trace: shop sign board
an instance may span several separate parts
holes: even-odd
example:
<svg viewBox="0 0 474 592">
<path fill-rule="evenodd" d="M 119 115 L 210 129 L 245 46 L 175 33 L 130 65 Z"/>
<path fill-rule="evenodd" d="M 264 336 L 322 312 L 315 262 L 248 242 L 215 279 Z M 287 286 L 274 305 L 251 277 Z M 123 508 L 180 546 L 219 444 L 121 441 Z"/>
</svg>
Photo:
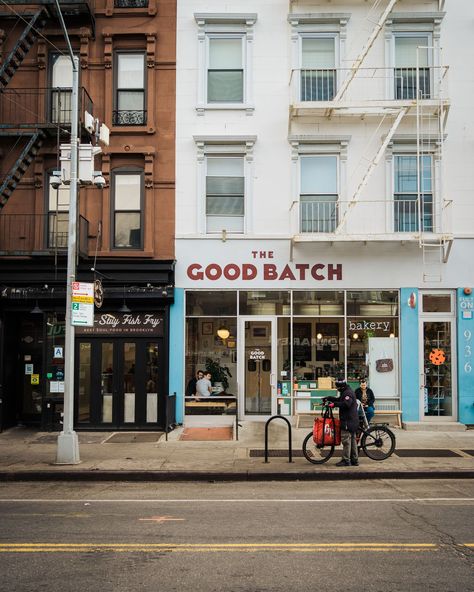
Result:
<svg viewBox="0 0 474 592">
<path fill-rule="evenodd" d="M 95 315 L 93 326 L 77 328 L 76 334 L 108 335 L 111 336 L 154 336 L 158 337 L 163 336 L 163 317 L 158 313 L 100 313 Z"/>
<path fill-rule="evenodd" d="M 75 326 L 88 326 L 92 327 L 94 323 L 94 283 L 73 282 L 72 285 L 71 324 Z"/>
</svg>

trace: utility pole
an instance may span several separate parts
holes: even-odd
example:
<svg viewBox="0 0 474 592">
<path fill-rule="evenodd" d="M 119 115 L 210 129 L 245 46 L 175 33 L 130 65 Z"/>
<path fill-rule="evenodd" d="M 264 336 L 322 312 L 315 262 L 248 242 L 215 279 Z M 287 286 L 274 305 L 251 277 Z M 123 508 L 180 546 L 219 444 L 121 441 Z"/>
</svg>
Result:
<svg viewBox="0 0 474 592">
<path fill-rule="evenodd" d="M 60 10 L 59 1 L 55 0 L 58 14 L 64 34 L 72 64 L 71 137 L 70 195 L 68 231 L 67 270 L 65 335 L 65 363 L 64 406 L 63 429 L 58 436 L 56 462 L 58 464 L 78 464 L 80 461 L 78 435 L 74 430 L 74 358 L 75 331 L 71 321 L 72 299 L 72 284 L 75 280 L 76 272 L 77 199 L 78 189 L 78 136 L 79 92 L 79 61 L 73 52 L 65 24 Z"/>
</svg>

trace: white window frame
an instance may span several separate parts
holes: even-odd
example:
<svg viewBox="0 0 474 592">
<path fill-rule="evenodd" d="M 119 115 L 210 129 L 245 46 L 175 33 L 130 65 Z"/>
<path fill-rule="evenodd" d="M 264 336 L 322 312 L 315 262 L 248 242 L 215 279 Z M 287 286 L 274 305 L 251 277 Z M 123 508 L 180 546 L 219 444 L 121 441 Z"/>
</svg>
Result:
<svg viewBox="0 0 474 592">
<path fill-rule="evenodd" d="M 439 68 L 441 65 L 441 46 L 440 42 L 441 30 L 441 24 L 444 17 L 444 12 L 431 12 L 419 13 L 413 12 L 407 13 L 402 12 L 398 13 L 392 13 L 385 23 L 385 66 L 387 70 L 386 83 L 386 98 L 390 100 L 395 100 L 395 87 L 392 73 L 395 67 L 395 36 L 416 36 L 429 35 L 430 43 L 433 49 L 430 52 L 430 65 L 432 72 L 430 81 L 431 85 L 431 98 L 435 98 L 439 96 L 440 90 L 438 86 L 439 76 L 434 74 L 434 68 Z"/>
<path fill-rule="evenodd" d="M 338 216 L 340 220 L 347 205 L 347 148 L 352 136 L 331 136 L 293 135 L 289 137 L 292 150 L 292 201 L 289 209 L 291 214 L 290 219 L 290 223 L 292 235 L 311 234 L 301 232 L 300 224 L 301 192 L 301 158 L 308 156 L 337 156 L 337 192 Z"/>
<path fill-rule="evenodd" d="M 204 237 L 213 237 L 220 236 L 224 230 L 226 235 L 239 237 L 251 233 L 253 229 L 253 219 L 251 206 L 253 202 L 253 150 L 256 140 L 256 136 L 193 136 L 197 149 L 197 210 L 196 214 L 198 234 Z M 244 166 L 244 212 L 243 231 L 236 233 L 223 228 L 221 232 L 207 232 L 206 195 L 207 158 L 212 156 L 221 157 L 242 157 Z"/>
<path fill-rule="evenodd" d="M 252 74 L 253 52 L 254 26 L 258 16 L 253 13 L 195 13 L 194 17 L 198 27 L 198 83 L 196 112 L 201 116 L 208 110 L 243 110 L 250 114 L 254 112 L 253 97 L 253 78 Z M 209 39 L 214 38 L 227 38 L 241 37 L 242 41 L 243 95 L 243 101 L 234 103 L 209 103 L 207 88 L 209 53 Z"/>
<path fill-rule="evenodd" d="M 351 15 L 347 13 L 312 13 L 308 14 L 302 13 L 293 13 L 288 16 L 288 20 L 291 27 L 291 36 L 292 46 L 291 57 L 292 61 L 291 65 L 292 71 L 291 83 L 293 100 L 300 101 L 300 73 L 302 61 L 302 38 L 307 37 L 335 37 L 335 67 L 337 71 L 336 76 L 336 84 L 335 93 L 345 77 L 340 71 L 340 64 L 345 63 L 347 30 L 347 25 Z"/>
<path fill-rule="evenodd" d="M 298 63 L 298 100 L 301 101 L 301 82 L 300 84 L 303 59 L 303 39 L 314 39 L 329 38 L 334 40 L 334 51 L 335 49 L 334 57 L 335 65 L 334 67 L 336 71 L 334 91 L 334 96 L 336 95 L 341 83 L 341 78 L 344 79 L 345 77 L 344 73 L 341 73 L 340 66 L 340 37 L 339 33 L 331 33 L 301 32 L 298 37 L 299 54 Z"/>
<path fill-rule="evenodd" d="M 401 136 L 395 136 L 395 141 L 389 144 L 386 153 L 386 201 L 387 205 L 386 214 L 386 232 L 392 234 L 394 231 L 395 222 L 394 217 L 395 185 L 395 156 L 417 156 L 416 141 L 416 136 L 412 136 L 408 134 L 406 137 Z M 441 157 L 440 146 L 433 141 L 428 147 L 425 146 L 423 151 L 419 156 L 431 156 L 432 162 L 432 196 L 433 218 L 433 227 L 431 233 L 433 234 L 442 232 L 443 221 L 441 219 L 441 214 L 442 210 L 441 205 L 442 198 L 441 183 Z M 405 236 L 411 233 L 405 232 Z"/>
</svg>

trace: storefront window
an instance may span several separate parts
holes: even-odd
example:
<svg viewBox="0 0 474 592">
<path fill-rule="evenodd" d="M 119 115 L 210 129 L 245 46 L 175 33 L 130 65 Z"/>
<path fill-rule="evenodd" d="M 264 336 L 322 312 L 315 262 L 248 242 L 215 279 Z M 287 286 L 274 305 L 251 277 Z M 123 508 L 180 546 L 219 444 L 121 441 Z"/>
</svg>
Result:
<svg viewBox="0 0 474 592">
<path fill-rule="evenodd" d="M 344 291 L 293 291 L 293 314 L 298 315 L 313 316 L 340 315 L 344 314 Z"/>
<path fill-rule="evenodd" d="M 186 314 L 189 316 L 233 316 L 237 314 L 237 295 L 235 291 L 188 291 L 186 294 Z"/>
<path fill-rule="evenodd" d="M 239 311 L 240 315 L 290 315 L 290 291 L 243 291 L 239 293 Z"/>
<path fill-rule="evenodd" d="M 237 321 L 235 317 L 204 317 L 200 318 L 188 318 L 186 324 L 186 371 L 185 375 L 186 387 L 186 396 L 196 395 L 195 385 L 192 381 L 199 370 L 211 372 L 212 394 L 216 396 L 222 394 L 235 395 L 237 391 Z M 198 407 L 192 411 L 197 413 Z M 208 407 L 205 412 L 210 412 Z"/>
</svg>

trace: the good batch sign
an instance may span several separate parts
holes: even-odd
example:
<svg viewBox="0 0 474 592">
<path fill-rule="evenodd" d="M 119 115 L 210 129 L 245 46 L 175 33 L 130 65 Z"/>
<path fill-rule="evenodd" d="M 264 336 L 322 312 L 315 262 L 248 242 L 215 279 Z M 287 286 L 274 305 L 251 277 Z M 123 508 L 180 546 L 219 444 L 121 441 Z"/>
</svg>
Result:
<svg viewBox="0 0 474 592">
<path fill-rule="evenodd" d="M 223 279 L 230 281 L 242 280 L 247 281 L 257 280 L 270 281 L 304 281 L 312 279 L 316 281 L 342 281 L 342 264 L 313 263 L 293 263 L 281 264 L 267 261 L 274 259 L 274 251 L 251 251 L 249 262 L 241 263 L 230 263 L 226 264 L 210 263 L 206 265 L 199 263 L 191 263 L 187 269 L 187 275 L 190 280 L 197 281 L 209 280 L 216 281 Z"/>
</svg>

